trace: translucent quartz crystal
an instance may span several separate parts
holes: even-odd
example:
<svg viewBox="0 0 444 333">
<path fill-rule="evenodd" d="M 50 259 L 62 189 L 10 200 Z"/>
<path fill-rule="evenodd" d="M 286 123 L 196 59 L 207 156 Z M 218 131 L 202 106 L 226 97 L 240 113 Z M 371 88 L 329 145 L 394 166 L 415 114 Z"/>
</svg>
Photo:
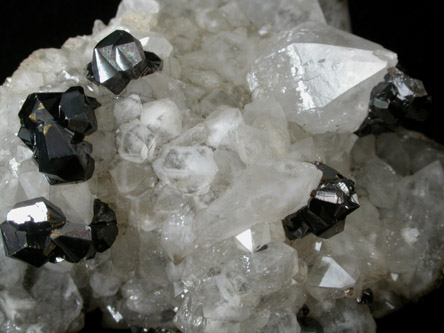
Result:
<svg viewBox="0 0 444 333">
<path fill-rule="evenodd" d="M 382 80 L 388 68 L 396 64 L 396 55 L 378 45 L 347 33 L 319 23 L 305 23 L 291 30 L 283 32 L 266 42 L 262 46 L 259 58 L 255 60 L 248 74 L 248 85 L 255 98 L 274 95 L 281 104 L 289 121 L 295 122 L 311 133 L 315 134 L 329 132 L 352 132 L 357 130 L 367 114 L 368 97 L 372 88 Z M 348 109 L 355 110 L 351 113 L 347 112 Z"/>
<path fill-rule="evenodd" d="M 170 184 L 187 194 L 194 195 L 205 194 L 209 189 L 212 182 L 218 170 L 217 166 L 214 161 L 212 150 L 207 147 L 201 146 L 194 146 L 186 147 L 170 146 L 165 149 L 160 158 L 153 162 L 153 167 L 157 175 L 162 182 L 166 184 Z"/>
<path fill-rule="evenodd" d="M 392 133 L 359 137 L 354 134 L 368 114 L 370 93 L 389 70 L 401 90 L 420 84 L 395 71 L 396 55 L 376 44 L 340 30 L 348 26 L 342 0 L 261 1 L 257 0 L 123 0 L 109 25 L 96 20 L 92 35 L 70 38 L 61 49 L 36 50 L 0 89 L 0 212 L 4 219 L 16 203 L 41 196 L 58 205 L 75 228 L 84 228 L 92 221 L 91 232 L 99 251 L 93 259 L 73 263 L 46 264 L 38 269 L 5 256 L 0 248 L 0 332 L 73 332 L 82 329 L 85 312 L 97 308 L 103 312 L 103 326 L 118 329 L 153 329 L 188 332 L 376 332 L 374 317 L 381 317 L 430 290 L 441 277 L 443 257 L 444 148 L 417 133 L 398 128 Z M 16 136 L 21 124 L 17 114 L 29 94 L 62 91 L 79 85 L 102 105 L 96 111 L 97 131 L 88 137 L 96 167 L 90 181 L 75 184 L 50 186 L 33 162 L 31 150 Z M 355 183 L 360 207 L 347 216 L 342 231 L 325 240 L 311 233 L 300 239 L 288 240 L 281 220 L 305 206 L 317 193 L 322 174 L 313 163 L 321 162 Z M 113 81 L 119 88 L 128 83 L 118 96 L 86 79 L 87 65 L 92 59 L 95 45 L 116 30 L 126 31 L 139 40 L 143 51 L 156 53 L 164 63 L 161 71 L 126 82 Z M 337 199 L 337 188 L 322 194 L 325 201 Z"/>
</svg>

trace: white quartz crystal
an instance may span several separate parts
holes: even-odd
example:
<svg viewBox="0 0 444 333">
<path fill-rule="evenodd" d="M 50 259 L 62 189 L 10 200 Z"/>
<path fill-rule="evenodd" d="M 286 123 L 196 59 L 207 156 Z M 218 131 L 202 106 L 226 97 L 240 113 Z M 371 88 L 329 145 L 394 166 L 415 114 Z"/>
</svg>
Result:
<svg viewBox="0 0 444 333">
<path fill-rule="evenodd" d="M 275 96 L 282 105 L 289 121 L 296 122 L 307 131 L 314 134 L 329 132 L 352 132 L 357 130 L 367 114 L 368 97 L 372 88 L 382 80 L 387 68 L 396 65 L 396 55 L 376 44 L 371 43 L 358 37 L 322 24 L 309 22 L 302 24 L 291 30 L 283 32 L 264 42 L 260 55 L 254 62 L 248 74 L 248 83 L 254 97 Z"/>
<path fill-rule="evenodd" d="M 70 222 L 88 224 L 92 221 L 94 198 L 106 202 L 116 211 L 119 233 L 111 249 L 76 264 L 47 264 L 38 270 L 6 256 L 0 243 L 0 332 L 75 332 L 83 327 L 84 313 L 99 307 L 104 314 L 102 324 L 109 328 L 160 328 L 190 332 L 306 332 L 298 313 L 305 304 L 310 309 L 309 318 L 326 332 L 376 332 L 374 317 L 382 316 L 428 291 L 441 276 L 444 253 L 444 190 L 444 149 L 418 133 L 404 131 L 358 138 L 354 133 L 367 115 L 370 92 L 396 62 L 396 55 L 381 46 L 340 30 L 350 28 L 343 0 L 288 0 L 270 1 L 248 0 L 122 0 L 116 16 L 108 25 L 96 20 L 92 35 L 70 38 L 62 48 L 35 51 L 0 88 L 0 209 L 3 219 L 16 203 L 43 195 L 63 211 Z M 33 161 L 31 152 L 16 136 L 20 123 L 17 113 L 29 93 L 61 91 L 78 84 L 102 105 L 96 112 L 99 130 L 85 139 L 93 144 L 94 176 L 85 183 L 50 186 Z M 282 219 L 306 206 L 323 175 L 311 162 L 324 162 L 354 182 L 361 207 L 347 217 L 344 230 L 326 240 L 312 234 L 292 241 L 286 239 Z M 145 51 L 154 52 L 163 60 L 163 70 L 131 81 L 118 97 L 85 79 L 86 67 L 98 42 L 116 29 L 124 29 L 140 40 Z M 367 304 L 360 304 L 368 287 L 373 291 L 372 314 Z"/>
<path fill-rule="evenodd" d="M 217 166 L 213 158 L 213 153 L 210 148 L 203 146 L 192 146 L 188 147 L 170 146 L 163 151 L 161 156 L 157 160 L 153 162 L 153 166 L 156 173 L 159 178 L 164 184 L 168 184 L 189 195 L 195 195 L 204 194 L 208 192 L 211 184 L 218 170 Z"/>
</svg>

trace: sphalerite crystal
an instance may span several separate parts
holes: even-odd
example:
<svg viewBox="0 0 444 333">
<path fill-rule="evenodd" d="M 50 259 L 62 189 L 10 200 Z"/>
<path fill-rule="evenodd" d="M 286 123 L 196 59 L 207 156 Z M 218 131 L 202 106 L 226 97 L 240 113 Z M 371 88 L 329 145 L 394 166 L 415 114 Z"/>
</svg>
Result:
<svg viewBox="0 0 444 333">
<path fill-rule="evenodd" d="M 68 89 L 65 93 L 33 93 L 28 96 L 19 113 L 21 127 L 18 133 L 18 137 L 32 150 L 40 172 L 46 176 L 50 184 L 55 184 L 85 181 L 92 176 L 94 169 L 94 160 L 90 155 L 92 151 L 91 144 L 83 140 L 84 136 L 91 134 L 97 130 L 97 122 L 94 110 L 101 105 L 94 98 L 86 96 L 82 87 L 77 86 Z"/>
<path fill-rule="evenodd" d="M 56 206 L 44 198 L 37 198 L 16 204 L 8 213 L 5 221 L 0 226 L 6 255 L 26 262 L 34 266 L 39 267 L 50 261 L 56 263 L 64 260 L 75 263 L 84 258 L 93 258 L 97 252 L 103 252 L 111 247 L 118 233 L 117 224 L 114 211 L 106 204 L 96 199 L 94 205 L 94 216 L 90 226 L 83 224 L 68 222 L 62 211 Z"/>
<path fill-rule="evenodd" d="M 322 163 L 315 162 L 316 167 L 322 171 L 323 175 L 319 186 L 311 193 L 311 197 L 307 205 L 296 212 L 286 217 L 283 221 L 283 225 L 287 238 L 291 240 L 305 237 L 308 233 L 313 233 L 319 237 L 324 238 L 329 238 L 344 230 L 345 217 L 351 213 L 359 207 L 358 197 L 354 190 L 354 182 L 344 177 L 337 171 Z"/>
<path fill-rule="evenodd" d="M 109 328 L 131 328 L 142 332 L 151 329 L 187 332 L 376 332 L 374 317 L 381 317 L 429 290 L 442 275 L 444 220 L 444 147 L 387 121 L 383 126 L 393 132 L 358 137 L 355 133 L 377 107 L 384 116 L 399 108 L 408 115 L 424 91 L 420 83 L 395 70 L 397 56 L 381 46 L 337 28 L 346 26 L 343 13 L 334 14 L 344 1 L 318 0 L 192 0 L 123 0 L 110 25 L 96 20 L 92 35 L 69 39 L 61 49 L 40 50 L 31 55 L 0 90 L 0 215 L 6 216 L 16 203 L 44 196 L 63 211 L 66 217 L 45 200 L 16 207 L 14 221 L 1 224 L 5 241 L 0 248 L 37 266 L 49 261 L 59 263 L 32 269 L 0 252 L 0 331 L 78 332 L 83 325 L 83 313 L 96 306 L 103 312 L 103 325 Z M 53 182 L 90 180 L 51 187 L 32 162 L 33 155 Z M 20 137 L 32 151 L 16 138 L 20 105 L 32 91 L 41 91 L 24 104 Z M 51 212 L 41 219 L 25 208 L 40 204 Z M 47 91 L 64 91 L 73 85 L 83 87 L 91 97 L 85 97 L 80 88 L 72 88 L 61 96 Z M 95 98 L 103 105 L 94 119 Z M 94 55 L 87 78 L 85 68 Z M 86 134 L 95 151 L 82 139 Z M 89 163 L 95 158 L 94 174 Z"/>
<path fill-rule="evenodd" d="M 115 94 L 120 94 L 125 88 L 131 80 L 150 74 L 162 69 L 162 60 L 155 54 L 151 52 L 145 52 L 142 47 L 142 44 L 128 32 L 121 30 L 116 30 L 99 42 L 94 49 L 92 62 L 88 64 L 88 73 L 87 78 L 92 81 L 107 88 Z"/>
<path fill-rule="evenodd" d="M 367 117 L 361 125 L 356 134 L 360 136 L 364 136 L 370 134 L 380 134 L 386 132 L 393 132 L 407 121 L 412 121 L 421 122 L 425 121 L 428 115 L 427 108 L 431 101 L 421 81 L 416 79 L 411 78 L 397 68 L 391 68 L 384 78 L 384 81 L 375 86 L 372 91 L 370 96 L 369 111 Z"/>
</svg>

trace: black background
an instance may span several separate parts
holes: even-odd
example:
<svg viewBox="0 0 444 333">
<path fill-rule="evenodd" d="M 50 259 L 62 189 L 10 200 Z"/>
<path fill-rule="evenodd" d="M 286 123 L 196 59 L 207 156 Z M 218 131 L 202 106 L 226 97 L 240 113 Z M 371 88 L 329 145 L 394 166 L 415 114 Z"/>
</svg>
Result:
<svg viewBox="0 0 444 333">
<path fill-rule="evenodd" d="M 433 106 L 429 121 L 417 128 L 439 142 L 444 144 L 444 131 L 441 113 L 442 108 L 441 79 L 440 73 L 442 65 L 437 62 L 438 46 L 442 39 L 436 31 L 441 18 L 440 1 L 426 0 L 414 2 L 390 0 L 349 0 L 353 31 L 356 34 L 381 44 L 385 47 L 398 53 L 399 60 L 411 76 L 423 80 L 427 90 L 433 98 Z M 119 0 L 90 1 L 80 0 L 73 1 L 65 0 L 40 0 L 22 1 L 2 0 L 0 8 L 0 82 L 4 81 L 32 51 L 41 48 L 60 47 L 67 38 L 91 33 L 93 23 L 95 19 L 101 19 L 106 22 L 115 14 Z M 443 301 L 444 288 L 441 287 L 415 304 L 410 304 L 398 312 L 377 321 L 379 332 L 437 332 L 444 313 Z M 97 313 L 87 317 L 87 331 L 99 331 L 99 317 Z"/>
</svg>

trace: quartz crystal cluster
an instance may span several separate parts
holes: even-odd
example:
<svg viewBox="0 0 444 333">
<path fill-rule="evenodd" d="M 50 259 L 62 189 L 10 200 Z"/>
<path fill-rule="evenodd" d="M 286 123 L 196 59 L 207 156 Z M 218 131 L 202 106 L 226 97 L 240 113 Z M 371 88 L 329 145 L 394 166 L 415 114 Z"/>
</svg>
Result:
<svg viewBox="0 0 444 333">
<path fill-rule="evenodd" d="M 381 317 L 430 290 L 441 276 L 444 253 L 443 225 L 444 149 L 421 135 L 384 122 L 414 113 L 415 97 L 426 96 L 421 84 L 396 70 L 397 56 L 383 47 L 346 32 L 347 23 L 338 1 L 296 0 L 263 1 L 255 0 L 123 0 L 109 25 L 96 20 L 92 35 L 71 38 L 59 49 L 36 50 L 0 88 L 0 214 L 7 221 L 17 221 L 11 212 L 34 216 L 19 203 L 43 197 L 51 217 L 18 225 L 6 222 L 5 227 L 42 229 L 64 254 L 65 261 L 36 268 L 2 254 L 11 250 L 7 241 L 0 255 L 0 332 L 73 332 L 83 328 L 85 312 L 101 309 L 105 328 L 161 329 L 186 332 L 376 332 L 374 317 Z M 81 148 L 82 154 L 95 160 L 95 171 L 73 180 L 74 172 L 54 173 L 39 158 L 58 155 L 60 144 L 74 151 L 86 134 L 94 149 Z M 94 229 L 90 239 L 98 253 L 91 260 L 84 260 L 67 245 L 72 228 Z M 78 100 L 84 111 L 82 119 L 71 119 L 62 102 L 69 97 Z M 23 253 L 37 261 L 46 247 L 38 239 L 35 247 L 26 242 Z M 115 213 L 94 201 L 99 198 L 110 205 Z M 376 122 L 392 132 L 375 130 Z M 361 134 L 363 121 L 371 127 Z M 26 117 L 16 117 L 22 106 Z M 47 135 L 57 129 L 56 139 Z M 60 179 L 76 181 L 61 185 Z"/>
</svg>

